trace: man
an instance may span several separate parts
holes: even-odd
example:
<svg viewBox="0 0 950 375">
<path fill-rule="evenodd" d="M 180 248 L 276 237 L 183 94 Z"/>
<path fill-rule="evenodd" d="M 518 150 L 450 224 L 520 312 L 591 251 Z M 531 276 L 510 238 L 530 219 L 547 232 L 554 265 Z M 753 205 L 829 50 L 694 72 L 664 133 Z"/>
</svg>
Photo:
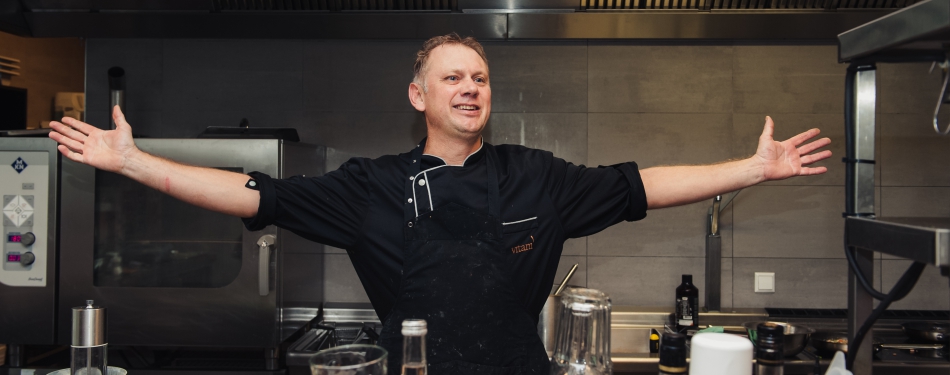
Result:
<svg viewBox="0 0 950 375">
<path fill-rule="evenodd" d="M 815 128 L 780 143 L 772 139 L 773 123 L 768 117 L 754 157 L 712 165 L 657 167 L 639 171 L 634 162 L 596 168 L 572 165 L 544 151 L 509 145 L 491 146 L 480 137 L 491 112 L 491 88 L 487 59 L 479 42 L 453 34 L 429 39 L 418 54 L 408 92 L 411 105 L 425 114 L 428 136 L 411 152 L 372 160 L 355 158 L 322 177 L 275 180 L 254 171 L 249 175 L 183 165 L 144 153 L 135 148 L 129 125 L 117 107 L 112 114 L 118 129 L 107 132 L 70 118 L 51 124 L 60 151 L 69 159 L 121 174 L 187 202 L 212 210 L 244 218 L 250 231 L 274 224 L 312 240 L 346 249 L 384 327 L 380 342 L 389 351 L 390 373 L 398 373 L 401 354 L 400 323 L 405 319 L 425 319 L 428 323 L 428 361 L 431 374 L 538 374 L 547 372 L 547 360 L 534 326 L 550 288 L 565 239 L 590 235 L 618 222 L 644 219 L 646 210 L 692 203 L 769 180 L 825 173 L 825 167 L 809 168 L 809 164 L 830 157 L 830 150 L 812 153 L 831 142 L 827 137 L 805 144 L 820 132 Z"/>
</svg>

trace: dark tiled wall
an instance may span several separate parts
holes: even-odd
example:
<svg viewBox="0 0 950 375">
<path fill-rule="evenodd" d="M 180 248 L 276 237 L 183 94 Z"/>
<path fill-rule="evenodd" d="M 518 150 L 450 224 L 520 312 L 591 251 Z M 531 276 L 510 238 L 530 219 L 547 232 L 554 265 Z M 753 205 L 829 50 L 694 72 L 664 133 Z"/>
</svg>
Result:
<svg viewBox="0 0 950 375">
<path fill-rule="evenodd" d="M 846 307 L 846 266 L 842 250 L 844 191 L 843 95 L 845 66 L 837 63 L 835 45 L 673 45 L 585 42 L 486 42 L 492 77 L 493 113 L 485 136 L 491 143 L 514 143 L 548 150 L 577 164 L 602 165 L 634 160 L 643 168 L 661 165 L 709 163 L 753 155 L 766 114 L 775 119 L 777 140 L 816 126 L 833 140 L 829 172 L 822 176 L 775 181 L 746 189 L 723 212 L 723 307 Z M 297 127 L 305 141 L 330 146 L 329 163 L 333 168 L 352 156 L 372 157 L 406 151 L 425 135 L 424 118 L 409 105 L 406 94 L 414 56 L 422 41 L 394 42 L 367 41 L 181 40 L 90 40 L 87 44 L 87 90 L 91 123 L 107 124 L 106 69 L 119 65 L 128 73 L 128 118 L 137 134 L 153 137 L 191 137 L 208 125 L 233 126 L 246 117 L 254 127 Z M 618 305 L 668 305 L 681 274 L 690 272 L 703 290 L 705 214 L 710 203 L 705 202 L 651 212 L 644 221 L 619 224 L 600 233 L 566 242 L 558 279 L 575 263 L 581 264 L 572 284 L 606 290 Z M 939 74 L 927 75 L 928 64 L 887 65 L 882 64 L 878 72 L 878 212 L 887 215 L 950 216 L 950 147 L 950 138 L 935 136 L 929 120 L 939 89 Z M 316 245 L 299 256 L 287 255 L 301 267 L 324 267 L 327 300 L 341 302 L 367 301 L 345 251 Z M 950 301 L 946 279 L 931 267 L 908 299 L 894 308 L 948 309 Z M 878 287 L 890 287 L 908 263 L 891 257 L 878 257 L 875 276 Z M 753 272 L 776 272 L 776 293 L 753 293 Z M 322 265 L 312 253 L 326 253 Z"/>
</svg>

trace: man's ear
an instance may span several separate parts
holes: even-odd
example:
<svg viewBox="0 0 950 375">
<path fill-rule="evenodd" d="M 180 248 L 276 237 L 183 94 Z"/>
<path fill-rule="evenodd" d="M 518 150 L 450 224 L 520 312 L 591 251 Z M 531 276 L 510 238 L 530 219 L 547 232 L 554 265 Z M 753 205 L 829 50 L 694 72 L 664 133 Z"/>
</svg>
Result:
<svg viewBox="0 0 950 375">
<path fill-rule="evenodd" d="M 425 106 L 422 89 L 420 85 L 412 81 L 409 86 L 408 93 L 410 101 L 413 107 L 417 110 L 421 112 L 425 112 Z"/>
</svg>

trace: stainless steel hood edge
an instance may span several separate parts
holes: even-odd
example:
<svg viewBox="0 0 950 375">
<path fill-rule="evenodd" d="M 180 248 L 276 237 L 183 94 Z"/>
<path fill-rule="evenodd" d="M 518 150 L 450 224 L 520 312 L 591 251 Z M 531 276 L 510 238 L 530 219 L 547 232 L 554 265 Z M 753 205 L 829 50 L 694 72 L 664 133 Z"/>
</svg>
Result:
<svg viewBox="0 0 950 375">
<path fill-rule="evenodd" d="M 149 38 L 321 39 L 423 39 L 452 32 L 485 40 L 533 39 L 538 40 L 591 39 L 616 40 L 747 40 L 751 41 L 790 40 L 834 41 L 838 34 L 889 13 L 892 9 L 857 11 L 770 11 L 762 12 L 720 11 L 622 12 L 603 13 L 591 12 L 563 13 L 459 13 L 407 12 L 403 13 L 319 12 L 63 12 L 50 11 L 22 13 L 32 37 Z"/>
</svg>

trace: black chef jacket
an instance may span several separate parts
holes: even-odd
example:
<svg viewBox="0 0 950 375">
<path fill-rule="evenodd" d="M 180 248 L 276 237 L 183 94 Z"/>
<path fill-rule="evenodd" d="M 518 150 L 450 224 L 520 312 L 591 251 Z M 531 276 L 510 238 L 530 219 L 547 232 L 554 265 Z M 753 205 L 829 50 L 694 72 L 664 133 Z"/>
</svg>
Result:
<svg viewBox="0 0 950 375">
<path fill-rule="evenodd" d="M 462 166 L 450 166 L 437 156 L 425 155 L 419 160 L 413 160 L 410 152 L 376 159 L 352 158 L 337 170 L 320 177 L 292 177 L 279 181 L 257 171 L 249 174 L 258 181 L 261 197 L 257 215 L 243 221 L 252 232 L 273 224 L 313 241 L 346 249 L 370 300 L 380 319 L 384 321 L 398 297 L 405 252 L 403 230 L 413 218 L 404 216 L 404 207 L 414 211 L 422 204 L 434 210 L 452 201 L 487 213 L 486 164 L 485 152 L 489 147 L 495 149 L 504 236 L 501 242 L 504 249 L 511 251 L 509 270 L 515 293 L 520 296 L 529 314 L 536 319 L 550 291 L 565 240 L 594 234 L 618 222 L 639 220 L 646 216 L 647 202 L 637 165 L 632 162 L 605 167 L 591 168 L 571 164 L 549 152 L 515 145 L 493 146 L 483 142 L 482 148 L 466 158 Z M 422 163 L 419 176 L 409 175 L 411 163 Z"/>
</svg>

